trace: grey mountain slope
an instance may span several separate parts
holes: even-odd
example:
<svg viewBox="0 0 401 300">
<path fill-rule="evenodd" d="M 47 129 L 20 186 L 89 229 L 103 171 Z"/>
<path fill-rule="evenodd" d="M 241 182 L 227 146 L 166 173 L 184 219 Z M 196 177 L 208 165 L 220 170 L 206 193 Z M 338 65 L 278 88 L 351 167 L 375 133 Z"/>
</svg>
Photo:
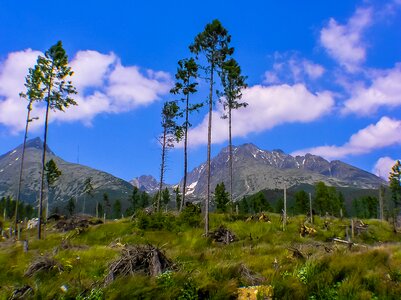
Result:
<svg viewBox="0 0 401 300">
<path fill-rule="evenodd" d="M 142 175 L 140 176 L 135 178 L 130 181 L 131 184 L 139 189 L 143 191 L 150 192 L 156 192 L 159 188 L 159 183 L 153 176 L 149 175 Z"/>
<path fill-rule="evenodd" d="M 382 179 L 370 173 L 337 160 L 330 162 L 321 157 L 309 154 L 294 157 L 285 153 L 280 150 L 266 151 L 258 148 L 252 144 L 245 144 L 241 146 L 233 148 L 234 156 L 233 166 L 234 170 L 233 190 L 234 198 L 238 198 L 250 194 L 257 192 L 263 189 L 273 189 L 287 187 L 302 184 L 314 184 L 320 180 L 331 186 L 346 187 L 354 187 L 363 189 L 376 188 L 382 184 L 386 184 Z M 228 148 L 224 148 L 217 156 L 212 159 L 211 166 L 211 187 L 213 191 L 217 183 L 224 182 L 227 188 L 229 183 L 229 171 L 228 173 L 229 158 Z M 195 197 L 204 197 L 206 194 L 207 181 L 206 164 L 202 164 L 188 174 L 188 178 L 189 194 Z"/>
<path fill-rule="evenodd" d="M 93 212 L 96 201 L 102 201 L 103 193 L 108 193 L 110 197 L 111 202 L 116 199 L 124 200 L 132 191 L 132 185 L 123 180 L 104 172 L 81 165 L 67 162 L 57 156 L 48 147 L 47 152 L 47 160 L 53 159 L 62 173 L 56 184 L 52 198 L 56 200 L 52 204 L 64 206 L 64 204 L 59 204 L 68 200 L 72 197 L 78 197 L 77 211 L 82 211 L 83 205 L 83 199 L 86 198 L 86 212 Z M 25 154 L 24 167 L 23 186 L 21 198 L 24 202 L 34 203 L 38 196 L 40 181 L 41 159 L 43 143 L 38 137 L 28 141 Z M 0 157 L 0 197 L 8 195 L 16 196 L 18 185 L 18 180 L 22 150 L 22 144 L 16 148 Z M 84 192 L 84 182 L 88 177 L 92 177 L 92 184 L 95 190 L 94 197 L 85 196 Z"/>
</svg>

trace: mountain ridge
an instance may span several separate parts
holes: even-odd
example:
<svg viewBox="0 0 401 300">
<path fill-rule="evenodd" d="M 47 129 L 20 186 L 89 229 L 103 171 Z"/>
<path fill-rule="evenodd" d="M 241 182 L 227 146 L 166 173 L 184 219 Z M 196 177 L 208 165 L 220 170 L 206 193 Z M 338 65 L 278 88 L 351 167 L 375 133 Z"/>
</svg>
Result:
<svg viewBox="0 0 401 300">
<path fill-rule="evenodd" d="M 59 157 L 47 146 L 47 160 L 53 159 L 62 173 L 56 184 L 52 193 L 52 200 L 50 206 L 57 206 L 62 205 L 72 197 L 78 198 L 76 206 L 77 211 L 94 211 L 96 201 L 103 201 L 103 194 L 107 193 L 111 199 L 115 199 L 126 200 L 132 191 L 132 185 L 127 182 L 108 173 L 79 164 L 68 162 Z M 27 141 L 25 155 L 21 200 L 31 204 L 37 201 L 40 182 L 41 162 L 43 143 L 40 138 L 35 138 Z M 23 146 L 22 144 L 0 156 L 0 197 L 11 195 L 16 198 L 20 166 L 20 160 Z M 94 188 L 94 197 L 85 196 L 84 189 L 84 182 L 88 177 L 92 178 L 92 184 Z M 83 201 L 85 199 L 85 210 L 83 207 Z"/>
<path fill-rule="evenodd" d="M 309 184 L 314 184 L 320 180 L 331 186 L 346 187 L 354 187 L 364 189 L 375 189 L 382 185 L 387 183 L 384 180 L 366 171 L 345 163 L 338 160 L 334 160 L 330 162 L 323 158 L 309 153 L 302 156 L 291 156 L 280 149 L 276 149 L 271 151 L 261 149 L 252 143 L 248 143 L 238 146 L 233 146 L 233 167 L 234 171 L 233 186 L 234 199 L 257 192 L 263 189 L 274 189 L 288 187 L 304 183 Z M 217 183 L 224 182 L 228 187 L 229 181 L 229 152 L 228 147 L 225 147 L 211 160 L 211 186 L 213 190 Z M 187 182 L 190 187 L 189 192 L 190 195 L 203 198 L 206 194 L 207 177 L 206 174 L 206 163 L 203 163 L 188 173 Z M 182 179 L 180 183 L 182 186 Z"/>
</svg>

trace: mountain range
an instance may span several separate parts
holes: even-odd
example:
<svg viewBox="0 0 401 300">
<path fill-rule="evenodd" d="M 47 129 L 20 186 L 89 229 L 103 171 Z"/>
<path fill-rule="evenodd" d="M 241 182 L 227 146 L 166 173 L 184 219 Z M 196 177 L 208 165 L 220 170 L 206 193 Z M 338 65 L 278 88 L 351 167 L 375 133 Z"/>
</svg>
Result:
<svg viewBox="0 0 401 300">
<path fill-rule="evenodd" d="M 53 159 L 62 173 L 55 185 L 52 195 L 53 202 L 49 202 L 51 208 L 53 203 L 67 202 L 71 197 L 77 199 L 77 211 L 84 211 L 83 204 L 85 199 L 85 212 L 93 212 L 96 201 L 102 201 L 103 193 L 108 193 L 110 199 L 118 199 L 127 198 L 128 194 L 132 193 L 132 185 L 129 183 L 110 174 L 78 164 L 66 162 L 55 154 L 48 146 L 47 148 L 47 160 Z M 21 196 L 21 200 L 30 203 L 37 201 L 39 191 L 41 171 L 41 161 L 43 146 L 43 141 L 39 138 L 35 138 L 27 141 L 26 146 Z M 0 156 L 0 197 L 10 195 L 16 196 L 17 192 L 20 167 L 20 161 L 22 153 L 22 144 L 16 148 Z M 91 178 L 91 182 L 94 189 L 94 197 L 84 194 L 85 179 Z"/>
<path fill-rule="evenodd" d="M 252 144 L 246 144 L 232 148 L 234 156 L 233 163 L 234 176 L 233 185 L 233 194 L 235 199 L 264 190 L 270 190 L 288 188 L 301 185 L 312 185 L 319 181 L 323 181 L 328 185 L 339 187 L 347 187 L 359 189 L 377 189 L 380 185 L 387 184 L 382 179 L 368 172 L 337 160 L 330 162 L 321 157 L 309 154 L 294 157 L 279 150 L 268 151 L 260 149 Z M 80 204 L 86 199 L 85 208 L 88 212 L 94 210 L 96 201 L 102 201 L 103 196 L 106 192 L 111 200 L 122 199 L 123 208 L 127 206 L 127 199 L 132 192 L 133 186 L 150 193 L 156 192 L 159 187 L 158 181 L 150 175 L 144 175 L 127 182 L 112 175 L 86 166 L 65 161 L 47 148 L 47 158 L 54 160 L 62 173 L 54 189 L 54 203 L 66 202 L 72 197 L 80 199 Z M 27 141 L 24 165 L 23 187 L 21 199 L 30 203 L 34 203 L 38 195 L 40 180 L 40 171 L 43 142 L 38 138 Z M 22 150 L 22 144 L 16 148 L 0 156 L 0 197 L 8 195 L 16 195 Z M 188 173 L 187 183 L 187 191 L 188 199 L 200 199 L 206 196 L 207 181 L 206 164 L 205 162 Z M 212 192 L 218 183 L 224 182 L 227 188 L 229 184 L 229 156 L 228 147 L 225 147 L 211 160 L 211 186 Z M 84 183 L 87 178 L 91 178 L 94 189 L 94 198 L 84 194 Z M 182 185 L 182 181 L 175 185 L 164 185 L 170 188 L 178 185 Z"/>
<path fill-rule="evenodd" d="M 336 160 L 330 162 L 319 156 L 308 154 L 304 156 L 293 156 L 286 154 L 281 150 L 266 151 L 260 149 L 254 145 L 249 143 L 237 147 L 233 147 L 233 197 L 237 198 L 257 192 L 264 189 L 281 189 L 304 184 L 312 185 L 320 181 L 325 182 L 327 185 L 339 187 L 349 187 L 363 189 L 376 189 L 381 185 L 386 184 L 384 180 L 368 172 L 340 161 Z M 227 188 L 229 184 L 229 153 L 228 146 L 220 151 L 218 155 L 211 160 L 211 190 L 219 183 L 224 182 Z M 189 172 L 187 181 L 190 188 L 189 193 L 196 197 L 202 197 L 206 195 L 207 185 L 207 181 L 206 162 Z"/>
</svg>

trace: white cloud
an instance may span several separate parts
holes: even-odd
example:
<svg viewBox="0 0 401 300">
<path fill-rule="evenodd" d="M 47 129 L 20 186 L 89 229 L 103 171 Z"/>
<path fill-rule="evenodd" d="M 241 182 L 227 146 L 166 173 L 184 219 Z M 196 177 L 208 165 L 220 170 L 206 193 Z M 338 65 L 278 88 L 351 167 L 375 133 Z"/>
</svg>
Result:
<svg viewBox="0 0 401 300">
<path fill-rule="evenodd" d="M 297 122 L 304 123 L 313 121 L 326 114 L 331 110 L 334 104 L 334 100 L 329 92 L 325 92 L 314 94 L 309 91 L 303 84 L 298 84 L 291 86 L 285 84 L 274 86 L 263 86 L 259 85 L 253 86 L 244 91 L 243 96 L 243 100 L 249 104 L 246 108 L 243 108 L 233 111 L 233 118 L 232 131 L 233 137 L 243 137 L 250 133 L 261 132 L 272 128 L 280 124 Z M 227 140 L 228 136 L 228 129 L 227 120 L 220 117 L 223 113 L 222 107 L 218 106 L 216 111 L 213 112 L 212 136 L 212 143 L 219 143 Z M 195 146 L 207 143 L 207 135 L 208 115 L 206 115 L 201 123 L 197 126 L 191 129 L 189 135 L 189 142 L 191 146 Z"/>
<path fill-rule="evenodd" d="M 387 181 L 388 181 L 390 171 L 396 162 L 396 160 L 386 156 L 387 157 L 383 157 L 379 158 L 374 167 L 372 171 L 374 174 L 382 178 Z"/>
<path fill-rule="evenodd" d="M 74 74 L 71 78 L 73 85 L 77 87 L 79 94 L 73 97 L 79 105 L 68 108 L 65 112 L 51 112 L 49 121 L 68 122 L 80 121 L 86 125 L 90 125 L 93 118 L 102 113 L 116 113 L 125 112 L 151 103 L 160 99 L 161 95 L 168 93 L 171 85 L 170 74 L 160 71 L 146 70 L 142 73 L 138 66 L 123 66 L 118 58 L 114 53 L 104 54 L 90 50 L 78 51 L 70 63 Z M 6 128 L 12 133 L 16 133 L 25 129 L 26 109 L 27 101 L 19 99 L 19 93 L 26 90 L 24 86 L 25 80 L 28 70 L 36 64 L 37 57 L 43 53 L 28 49 L 27 50 L 10 53 L 4 61 L 0 62 L 0 124 Z M 32 115 L 40 116 L 40 121 L 32 122 L 30 129 L 35 130 L 43 124 L 43 103 L 34 103 Z"/>
<path fill-rule="evenodd" d="M 313 63 L 307 60 L 304 60 L 303 62 L 303 66 L 306 74 L 312 79 L 317 79 L 321 77 L 325 71 L 325 70 L 321 65 Z"/>
<path fill-rule="evenodd" d="M 104 80 L 107 73 L 116 60 L 116 56 L 112 53 L 108 54 L 102 54 L 96 51 L 88 50 L 84 51 L 79 51 L 71 62 L 70 64 L 72 69 L 74 73 L 71 79 L 73 82 L 75 87 L 81 92 L 82 89 L 86 87 L 100 87 L 104 84 Z"/>
<path fill-rule="evenodd" d="M 347 24 L 342 25 L 332 18 L 330 20 L 327 26 L 320 31 L 320 41 L 321 43 L 328 53 L 332 57 L 350 72 L 354 72 L 358 70 L 360 64 L 364 62 L 366 57 L 366 46 L 362 40 L 362 32 L 372 24 L 372 8 L 359 8 L 352 17 L 348 20 Z"/>
<path fill-rule="evenodd" d="M 274 55 L 274 62 L 272 66 L 272 70 L 265 72 L 264 77 L 264 83 L 268 84 L 291 83 L 303 83 L 307 79 L 315 80 L 320 78 L 325 72 L 325 68 L 324 67 L 309 60 L 301 58 L 299 54 L 295 52 L 291 52 L 281 53 L 276 52 Z"/>
<path fill-rule="evenodd" d="M 35 64 L 38 56 L 41 52 L 30 50 L 32 49 L 25 49 L 27 50 L 10 53 L 4 61 L 0 63 L 0 124 L 9 127 L 12 133 L 25 129 L 26 111 L 27 102 L 19 97 L 19 93 L 25 90 L 24 84 L 25 82 L 25 77 L 29 68 Z"/>
<path fill-rule="evenodd" d="M 368 153 L 374 150 L 393 145 L 401 145 L 401 140 L 398 135 L 401 131 L 401 121 L 389 118 L 384 116 L 376 124 L 372 124 L 362 129 L 351 136 L 348 142 L 341 146 L 323 146 L 300 150 L 293 153 L 293 155 L 302 155 L 309 153 L 324 157 L 329 160 L 342 158 L 351 155 L 355 155 Z"/>
<path fill-rule="evenodd" d="M 172 84 L 168 73 L 162 72 L 155 72 L 151 70 L 147 70 L 146 75 L 141 74 L 139 69 L 137 66 L 125 67 L 118 63 L 115 68 L 111 73 L 109 79 L 109 85 L 107 88 L 107 94 L 115 100 L 112 103 L 112 109 L 117 112 L 127 110 L 136 107 L 136 106 L 149 104 L 159 99 L 161 95 L 168 93 Z"/>
<path fill-rule="evenodd" d="M 376 111 L 380 106 L 395 107 L 401 105 L 401 65 L 399 62 L 394 68 L 376 76 L 369 87 L 360 86 L 356 87 L 351 98 L 345 101 L 343 111 L 345 113 L 355 113 L 359 115 L 368 115 Z"/>
</svg>

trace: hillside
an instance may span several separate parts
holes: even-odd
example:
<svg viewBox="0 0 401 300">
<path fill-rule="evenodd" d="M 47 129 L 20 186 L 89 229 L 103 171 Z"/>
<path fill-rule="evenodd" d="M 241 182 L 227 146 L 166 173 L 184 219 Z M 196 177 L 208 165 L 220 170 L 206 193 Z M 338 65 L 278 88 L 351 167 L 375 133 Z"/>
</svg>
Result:
<svg viewBox="0 0 401 300">
<path fill-rule="evenodd" d="M 91 178 L 94 189 L 94 198 L 87 196 L 85 211 L 93 213 L 96 201 L 102 201 L 103 193 L 107 193 L 111 199 L 120 199 L 125 200 L 132 191 L 132 185 L 129 183 L 110 174 L 78 164 L 68 162 L 57 156 L 48 146 L 47 151 L 47 160 L 53 159 L 62 173 L 55 186 L 53 197 L 54 201 L 50 203 L 51 208 L 57 206 L 61 206 L 72 197 L 78 198 L 78 210 L 82 209 L 82 202 L 85 197 L 84 192 L 84 183 L 87 178 Z M 43 143 L 40 138 L 36 138 L 27 141 L 25 156 L 23 178 L 23 186 L 21 198 L 24 202 L 34 203 L 38 196 L 40 181 L 41 162 Z M 10 195 L 16 196 L 17 191 L 20 166 L 20 159 L 22 152 L 22 144 L 16 148 L 0 156 L 0 197 Z"/>
</svg>

